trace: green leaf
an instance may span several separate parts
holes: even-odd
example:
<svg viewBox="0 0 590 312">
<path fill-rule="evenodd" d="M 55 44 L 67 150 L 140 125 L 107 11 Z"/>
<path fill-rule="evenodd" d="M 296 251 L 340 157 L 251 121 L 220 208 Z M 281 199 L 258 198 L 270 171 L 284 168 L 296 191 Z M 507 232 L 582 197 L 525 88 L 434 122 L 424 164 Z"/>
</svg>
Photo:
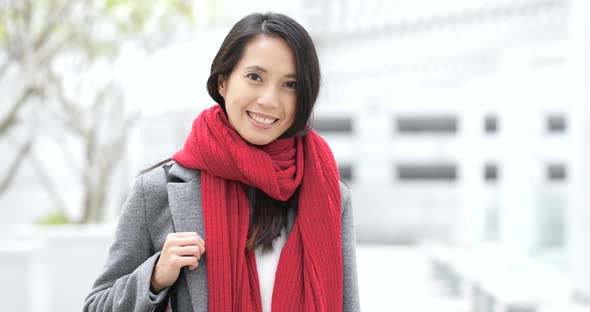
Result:
<svg viewBox="0 0 590 312">
<path fill-rule="evenodd" d="M 111 10 L 117 7 L 119 7 L 128 3 L 130 1 L 120 0 L 105 0 L 105 6 L 107 10 Z"/>
<path fill-rule="evenodd" d="M 183 1 L 176 1 L 174 7 L 177 12 L 182 16 L 187 19 L 190 23 L 194 22 L 194 18 L 193 14 L 192 7 Z"/>
<path fill-rule="evenodd" d="M 54 225 L 65 224 L 69 224 L 73 223 L 69 219 L 63 212 L 64 211 L 53 211 L 38 219 L 36 223 L 42 225 Z"/>
<path fill-rule="evenodd" d="M 2 24 L 0 24 L 0 42 L 6 41 L 7 37 L 6 35 L 6 31 L 4 25 Z"/>
</svg>

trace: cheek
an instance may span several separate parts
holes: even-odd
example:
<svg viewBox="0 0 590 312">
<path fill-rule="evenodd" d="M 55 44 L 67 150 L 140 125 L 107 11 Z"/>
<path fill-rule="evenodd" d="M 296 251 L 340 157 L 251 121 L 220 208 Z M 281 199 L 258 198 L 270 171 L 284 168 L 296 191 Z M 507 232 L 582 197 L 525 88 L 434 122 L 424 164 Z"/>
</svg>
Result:
<svg viewBox="0 0 590 312">
<path fill-rule="evenodd" d="M 255 99 L 255 93 L 246 85 L 240 82 L 235 82 L 231 91 L 232 92 L 227 92 L 228 98 L 226 102 L 230 102 L 232 106 L 233 106 L 235 110 L 239 110 Z"/>
<path fill-rule="evenodd" d="M 239 124 L 241 107 L 240 109 L 240 106 L 238 101 L 237 103 L 235 98 L 234 98 L 230 95 L 225 98 L 225 104 L 226 110 L 230 124 L 234 129 L 235 129 L 238 124 Z"/>
<path fill-rule="evenodd" d="M 287 112 L 289 116 L 289 126 L 292 125 L 296 117 L 296 101 L 292 101 L 294 102 L 290 104 Z"/>
<path fill-rule="evenodd" d="M 235 88 L 230 92 L 226 92 L 227 96 L 225 98 L 225 104 L 228 111 L 228 114 L 232 115 L 237 115 L 241 109 L 243 105 L 242 106 L 243 99 L 235 92 Z"/>
</svg>

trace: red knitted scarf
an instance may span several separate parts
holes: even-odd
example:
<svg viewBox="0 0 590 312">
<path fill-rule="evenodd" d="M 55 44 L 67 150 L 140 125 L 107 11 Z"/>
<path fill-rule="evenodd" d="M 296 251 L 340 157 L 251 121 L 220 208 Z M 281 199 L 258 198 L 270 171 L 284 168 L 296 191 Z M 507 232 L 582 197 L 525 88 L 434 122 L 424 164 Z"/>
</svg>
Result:
<svg viewBox="0 0 590 312">
<path fill-rule="evenodd" d="M 245 250 L 250 218 L 250 208 L 245 185 L 260 189 L 273 198 L 287 201 L 299 186 L 298 213 L 291 232 L 282 250 L 275 277 L 272 299 L 272 311 L 342 311 L 341 195 L 339 185 L 339 176 L 333 155 L 326 142 L 313 130 L 303 137 L 278 139 L 263 147 L 251 145 L 244 140 L 232 129 L 226 116 L 218 104 L 201 113 L 195 120 L 190 134 L 183 148 L 173 156 L 173 160 L 186 167 L 201 170 L 203 216 L 207 249 L 208 297 L 209 311 L 261 311 L 261 301 L 259 283 L 254 252 Z"/>
</svg>

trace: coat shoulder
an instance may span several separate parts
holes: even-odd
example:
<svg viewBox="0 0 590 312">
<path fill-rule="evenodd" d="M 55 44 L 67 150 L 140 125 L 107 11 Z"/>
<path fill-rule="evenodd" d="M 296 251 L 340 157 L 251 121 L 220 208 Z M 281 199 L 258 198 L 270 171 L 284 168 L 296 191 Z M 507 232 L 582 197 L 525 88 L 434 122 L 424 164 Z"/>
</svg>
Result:
<svg viewBox="0 0 590 312">
<path fill-rule="evenodd" d="M 339 182 L 341 194 L 342 207 L 344 208 L 350 205 L 351 197 L 351 191 L 349 186 L 341 180 Z"/>
<path fill-rule="evenodd" d="M 187 182 L 195 178 L 200 175 L 200 170 L 187 168 L 172 160 L 170 161 L 143 173 L 139 175 L 139 178 L 143 179 L 144 187 L 148 188 L 153 187 L 165 186 L 169 182 Z"/>
<path fill-rule="evenodd" d="M 160 166 L 156 167 L 148 171 L 141 173 L 137 178 L 142 181 L 142 186 L 145 192 L 155 191 L 158 189 L 166 188 L 166 185 L 168 180 L 166 176 L 166 172 L 164 166 L 172 163 L 170 162 Z"/>
</svg>

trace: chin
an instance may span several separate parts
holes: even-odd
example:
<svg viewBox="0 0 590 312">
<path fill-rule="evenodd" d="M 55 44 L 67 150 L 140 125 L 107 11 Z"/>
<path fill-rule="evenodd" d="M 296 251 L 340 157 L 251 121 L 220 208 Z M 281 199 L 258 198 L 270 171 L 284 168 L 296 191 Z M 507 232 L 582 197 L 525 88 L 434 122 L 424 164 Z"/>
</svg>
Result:
<svg viewBox="0 0 590 312">
<path fill-rule="evenodd" d="M 253 137 L 255 138 L 244 138 L 245 140 L 251 144 L 255 145 L 260 146 L 266 145 L 275 140 L 273 139 L 263 138 L 257 137 Z"/>
</svg>

